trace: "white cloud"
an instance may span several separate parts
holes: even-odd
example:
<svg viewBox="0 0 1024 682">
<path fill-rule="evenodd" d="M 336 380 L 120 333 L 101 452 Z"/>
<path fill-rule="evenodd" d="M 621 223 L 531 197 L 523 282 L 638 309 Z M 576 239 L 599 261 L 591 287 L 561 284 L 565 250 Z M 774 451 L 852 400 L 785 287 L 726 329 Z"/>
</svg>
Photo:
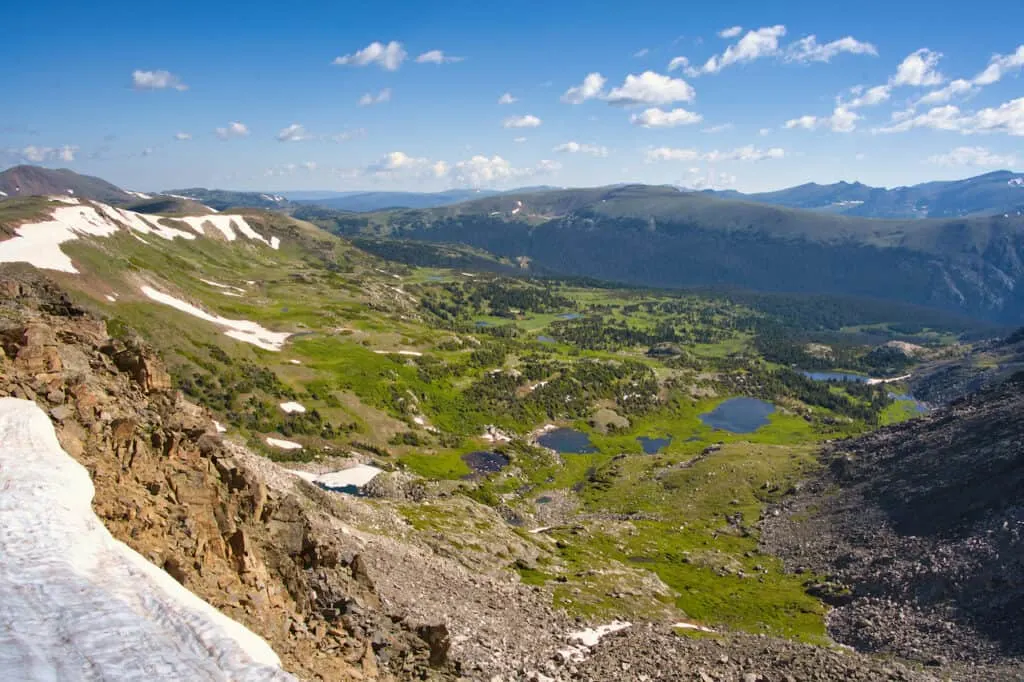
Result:
<svg viewBox="0 0 1024 682">
<path fill-rule="evenodd" d="M 177 132 L 174 136 L 175 139 L 179 141 L 184 141 L 191 140 L 193 136 L 189 133 L 183 132 Z"/>
<path fill-rule="evenodd" d="M 181 82 L 179 77 L 165 70 L 150 71 L 136 70 L 132 73 L 133 88 L 140 90 L 155 90 L 172 88 L 179 91 L 187 90 L 188 86 Z"/>
<path fill-rule="evenodd" d="M 898 67 L 895 75 L 891 80 L 892 86 L 933 86 L 941 84 L 946 79 L 935 69 L 943 54 L 922 47 L 906 57 Z"/>
<path fill-rule="evenodd" d="M 866 154 L 862 153 L 856 153 L 854 157 L 856 161 L 862 161 L 866 159 L 867 158 Z"/>
<path fill-rule="evenodd" d="M 690 62 L 688 58 L 684 56 L 679 56 L 672 59 L 669 63 L 667 69 L 670 72 L 674 70 L 681 69 L 688 67 Z"/>
<path fill-rule="evenodd" d="M 859 96 L 844 105 L 849 109 L 858 108 L 877 105 L 889 99 L 891 95 L 891 87 L 887 84 L 872 87 L 865 90 L 859 88 L 855 91 Z"/>
<path fill-rule="evenodd" d="M 581 153 L 595 156 L 604 157 L 608 156 L 608 149 L 603 146 L 581 143 L 571 141 L 555 146 L 552 151 L 566 153 Z"/>
<path fill-rule="evenodd" d="M 526 115 L 506 118 L 503 122 L 503 128 L 532 128 L 540 126 L 542 122 L 541 119 L 533 115 Z"/>
<path fill-rule="evenodd" d="M 415 60 L 418 63 L 431 63 L 435 64 L 454 63 L 463 61 L 464 57 L 460 57 L 445 55 L 443 51 L 439 50 L 431 50 L 418 55 Z"/>
<path fill-rule="evenodd" d="M 79 148 L 78 146 L 64 145 L 57 147 L 44 147 L 33 145 L 29 145 L 14 153 L 19 156 L 25 161 L 36 163 L 55 161 L 71 162 L 75 160 L 75 156 Z"/>
<path fill-rule="evenodd" d="M 743 29 L 742 26 L 737 25 L 722 30 L 718 32 L 718 36 L 724 39 L 730 39 L 740 35 Z"/>
<path fill-rule="evenodd" d="M 385 88 L 376 93 L 366 93 L 362 95 L 358 101 L 358 105 L 363 107 L 370 106 L 390 101 L 392 92 L 390 88 Z"/>
<path fill-rule="evenodd" d="M 610 91 L 604 98 L 611 104 L 629 106 L 648 104 L 649 105 L 664 105 L 679 101 L 692 101 L 695 96 L 694 88 L 684 80 L 671 77 L 651 71 L 646 71 L 638 75 L 631 74 L 627 75 L 622 85 Z"/>
<path fill-rule="evenodd" d="M 519 100 L 507 91 L 498 98 L 498 105 L 505 105 L 514 103 Z"/>
<path fill-rule="evenodd" d="M 973 83 L 980 86 L 989 85 L 997 82 L 1008 73 L 1024 67 L 1024 45 L 1020 45 L 1015 52 L 1008 55 L 995 55 L 991 58 L 989 66 L 982 72 L 973 79 Z"/>
<path fill-rule="evenodd" d="M 301 164 L 304 169 L 311 172 L 315 170 L 318 166 L 317 162 L 311 161 L 306 161 Z"/>
<path fill-rule="evenodd" d="M 887 133 L 903 132 L 917 128 L 922 128 L 971 134 L 1004 133 L 1013 136 L 1024 136 L 1024 97 L 1001 104 L 997 107 L 988 107 L 967 115 L 954 105 L 947 105 L 933 108 L 923 114 L 913 115 L 913 112 L 901 112 L 893 115 L 893 124 L 876 129 L 876 132 Z"/>
<path fill-rule="evenodd" d="M 788 45 L 785 54 L 785 60 L 796 62 L 828 62 L 840 53 L 864 54 L 877 56 L 878 52 L 876 47 L 870 43 L 859 41 L 849 36 L 824 44 L 818 43 L 815 35 L 810 35 Z"/>
<path fill-rule="evenodd" d="M 561 101 L 572 104 L 579 104 L 587 100 L 599 97 L 607 80 L 599 72 L 594 72 L 587 75 L 581 84 L 570 88 L 562 95 Z"/>
<path fill-rule="evenodd" d="M 234 137 L 244 137 L 250 134 L 248 127 L 244 123 L 234 121 L 225 127 L 219 127 L 215 129 L 215 134 L 222 139 L 228 139 Z"/>
<path fill-rule="evenodd" d="M 412 169 L 419 169 L 430 165 L 429 159 L 418 157 L 413 157 L 401 151 L 394 151 L 388 153 L 378 161 L 367 167 L 368 172 L 375 174 L 388 174 L 397 171 L 406 171 Z"/>
<path fill-rule="evenodd" d="M 375 64 L 386 70 L 393 71 L 398 69 L 408 55 L 399 42 L 391 41 L 385 44 L 375 41 L 363 49 L 351 54 L 337 57 L 332 62 L 336 65 L 345 65 L 364 66 Z"/>
<path fill-rule="evenodd" d="M 661 147 L 647 150 L 646 157 L 647 162 L 664 161 L 705 161 L 709 162 L 730 161 L 741 161 L 750 162 L 771 159 L 780 159 L 785 157 L 785 151 L 781 148 L 775 147 L 763 150 L 749 145 L 728 151 L 715 150 L 708 152 L 703 152 L 690 148 L 681 148 Z"/>
<path fill-rule="evenodd" d="M 764 127 L 766 128 L 763 128 L 759 129 L 759 135 L 763 137 L 763 136 L 767 136 L 772 132 L 771 128 Z"/>
<path fill-rule="evenodd" d="M 857 123 L 862 117 L 841 104 L 835 108 L 832 115 L 827 117 L 820 117 L 807 115 L 786 121 L 784 125 L 785 129 L 792 129 L 801 128 L 809 130 L 821 128 L 827 128 L 834 132 L 847 133 L 854 131 Z"/>
<path fill-rule="evenodd" d="M 309 136 L 302 125 L 297 123 L 293 123 L 280 131 L 277 136 L 277 141 L 288 142 L 296 142 L 309 139 Z"/>
<path fill-rule="evenodd" d="M 673 127 L 698 123 L 704 119 L 700 114 L 681 108 L 677 108 L 670 111 L 666 111 L 658 108 L 648 108 L 641 113 L 632 115 L 630 120 L 633 124 L 648 128 L 658 128 Z"/>
<path fill-rule="evenodd" d="M 750 31 L 734 44 L 727 47 L 722 54 L 713 56 L 707 60 L 703 66 L 687 68 L 687 74 L 691 76 L 717 73 L 729 66 L 779 54 L 779 39 L 787 33 L 784 25 L 775 25 Z"/>
<path fill-rule="evenodd" d="M 648 55 L 650 51 L 649 48 L 642 48 L 634 53 L 633 56 L 635 58 L 642 58 Z"/>
<path fill-rule="evenodd" d="M 914 107 L 919 106 L 941 104 L 948 102 L 955 96 L 959 96 L 968 94 L 975 90 L 975 86 L 969 81 L 962 79 L 956 79 L 951 81 L 943 88 L 930 92 L 923 96 L 914 103 Z"/>
<path fill-rule="evenodd" d="M 1018 162 L 1013 154 L 1005 155 L 997 154 L 984 147 L 977 146 L 973 147 L 963 146 L 954 149 L 947 153 L 935 155 L 928 157 L 927 162 L 933 164 L 944 166 L 967 166 L 1000 167 L 1007 168 L 1015 166 Z"/>
<path fill-rule="evenodd" d="M 527 139 L 526 137 L 517 137 L 513 139 L 513 142 L 518 143 L 522 143 L 528 140 Z"/>
<path fill-rule="evenodd" d="M 729 131 L 733 129 L 734 125 L 731 123 L 724 123 L 704 128 L 701 132 L 706 133 L 712 134 Z"/>
<path fill-rule="evenodd" d="M 515 167 L 507 160 L 497 155 L 490 157 L 483 155 L 475 155 L 470 158 L 453 163 L 440 160 L 435 161 L 425 158 L 411 156 L 399 150 L 388 154 L 378 161 L 356 172 L 357 175 L 396 179 L 403 178 L 436 179 L 444 179 L 457 186 L 471 186 L 476 187 L 498 185 L 511 181 L 552 172 L 561 168 L 561 164 L 548 160 L 542 160 L 532 167 Z"/>
</svg>

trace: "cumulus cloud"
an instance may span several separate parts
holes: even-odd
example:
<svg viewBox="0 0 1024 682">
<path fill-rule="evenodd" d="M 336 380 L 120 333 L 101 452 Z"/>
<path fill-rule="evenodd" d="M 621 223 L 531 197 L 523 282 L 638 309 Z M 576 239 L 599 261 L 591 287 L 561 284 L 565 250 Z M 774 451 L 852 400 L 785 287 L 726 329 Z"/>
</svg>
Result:
<svg viewBox="0 0 1024 682">
<path fill-rule="evenodd" d="M 247 136 L 251 133 L 248 128 L 244 123 L 233 121 L 228 126 L 216 128 L 214 132 L 219 138 L 224 140 L 235 137 L 243 137 Z"/>
<path fill-rule="evenodd" d="M 894 86 L 933 86 L 941 84 L 946 78 L 936 69 L 942 54 L 926 48 L 921 48 L 907 56 L 898 67 L 895 75 L 890 82 Z"/>
<path fill-rule="evenodd" d="M 1004 133 L 1013 136 L 1024 136 L 1024 96 L 1004 103 L 996 107 L 985 108 L 972 113 L 964 113 L 956 105 L 947 105 L 933 108 L 924 113 L 915 115 L 913 111 L 894 114 L 893 121 L 890 125 L 878 128 L 875 132 L 886 133 L 896 133 L 918 128 L 955 132 L 967 135 L 978 134 Z"/>
<path fill-rule="evenodd" d="M 989 85 L 997 82 L 1010 72 L 1018 70 L 1024 67 L 1024 45 L 1020 45 L 1015 52 L 1008 55 L 995 55 L 991 58 L 990 63 L 987 68 L 973 79 L 973 83 L 980 86 Z"/>
<path fill-rule="evenodd" d="M 608 154 L 608 149 L 602 146 L 571 141 L 555 146 L 552 151 L 564 153 L 578 153 L 587 154 L 600 157 L 606 157 Z"/>
<path fill-rule="evenodd" d="M 533 115 L 528 114 L 526 115 L 506 118 L 503 122 L 503 128 L 532 128 L 540 126 L 542 122 L 541 119 Z"/>
<path fill-rule="evenodd" d="M 759 135 L 763 137 L 763 136 L 767 136 L 773 131 L 769 128 L 766 127 L 764 128 L 759 129 Z"/>
<path fill-rule="evenodd" d="M 646 71 L 638 75 L 631 74 L 627 75 L 622 85 L 611 90 L 604 98 L 611 104 L 626 106 L 647 105 L 661 105 L 670 104 L 677 101 L 692 101 L 695 97 L 695 89 L 684 80 L 668 76 L 651 71 Z"/>
<path fill-rule="evenodd" d="M 366 93 L 361 96 L 358 101 L 358 105 L 363 107 L 370 106 L 390 101 L 392 92 L 390 88 L 384 88 L 375 94 L 373 93 Z"/>
<path fill-rule="evenodd" d="M 433 161 L 426 158 L 412 156 L 400 151 L 391 152 L 375 163 L 363 168 L 360 174 L 395 179 L 401 178 L 424 179 L 443 179 L 454 185 L 476 187 L 498 185 L 511 181 L 557 171 L 561 166 L 556 161 L 542 160 L 532 167 L 515 167 L 507 160 L 500 156 L 473 155 L 471 158 L 452 163 L 441 160 Z"/>
<path fill-rule="evenodd" d="M 522 143 L 526 141 L 528 139 L 525 137 L 517 137 L 513 139 L 513 142 L 518 143 Z"/>
<path fill-rule="evenodd" d="M 562 95 L 561 101 L 572 104 L 579 104 L 585 101 L 601 96 L 604 86 L 606 82 L 606 78 L 596 71 L 587 75 L 581 84 L 570 88 Z"/>
<path fill-rule="evenodd" d="M 333 64 L 338 65 L 366 66 L 374 64 L 385 70 L 393 71 L 398 69 L 408 55 L 399 42 L 391 41 L 386 44 L 375 41 L 366 47 L 354 53 L 338 57 L 333 60 Z"/>
<path fill-rule="evenodd" d="M 972 82 L 962 79 L 956 79 L 951 81 L 943 88 L 927 93 L 915 102 L 914 106 L 923 106 L 947 103 L 954 97 L 967 95 L 976 90 L 975 86 Z"/>
<path fill-rule="evenodd" d="M 850 110 L 843 105 L 835 107 L 832 115 L 827 117 L 820 117 L 808 115 L 788 120 L 783 126 L 787 129 L 793 129 L 800 128 L 810 130 L 822 128 L 826 128 L 834 132 L 847 133 L 856 130 L 856 122 L 862 118 L 859 114 Z"/>
<path fill-rule="evenodd" d="M 681 108 L 677 108 L 667 111 L 657 108 L 648 108 L 642 112 L 631 116 L 631 123 L 648 128 L 666 128 L 699 123 L 704 119 L 700 114 Z"/>
<path fill-rule="evenodd" d="M 718 36 L 724 39 L 729 39 L 739 36 L 743 29 L 742 26 L 737 25 L 722 30 L 718 32 Z"/>
<path fill-rule="evenodd" d="M 689 66 L 689 59 L 684 56 L 679 56 L 672 59 L 669 63 L 667 69 L 670 72 L 674 70 L 680 69 L 684 69 Z"/>
<path fill-rule="evenodd" d="M 776 147 L 765 149 L 760 149 L 750 145 L 727 151 L 714 150 L 707 152 L 703 152 L 690 148 L 681 148 L 661 147 L 647 150 L 646 157 L 647 162 L 666 161 L 705 161 L 709 162 L 730 161 L 736 161 L 751 162 L 772 159 L 780 159 L 785 157 L 784 149 Z"/>
<path fill-rule="evenodd" d="M 1004 155 L 995 153 L 984 147 L 978 146 L 963 146 L 952 149 L 949 153 L 935 155 L 928 157 L 927 162 L 932 164 L 944 166 L 967 166 L 990 167 L 1001 167 L 1006 168 L 1016 166 L 1017 158 L 1011 154 Z"/>
<path fill-rule="evenodd" d="M 464 57 L 460 57 L 445 55 L 443 51 L 439 50 L 431 50 L 418 55 L 415 60 L 418 63 L 430 63 L 435 64 L 454 63 L 463 61 Z"/>
<path fill-rule="evenodd" d="M 188 90 L 188 86 L 181 82 L 179 77 L 165 70 L 148 71 L 140 70 L 135 70 L 132 74 L 132 81 L 134 89 L 145 90 L 174 89 L 180 91 Z"/>
<path fill-rule="evenodd" d="M 69 145 L 64 145 L 56 147 L 51 147 L 32 145 L 28 145 L 15 153 L 16 156 L 20 156 L 22 160 L 34 163 L 40 163 L 54 161 L 73 162 L 80 147 Z"/>
<path fill-rule="evenodd" d="M 779 54 L 779 39 L 787 33 L 784 25 L 776 25 L 749 31 L 737 42 L 727 47 L 721 55 L 715 55 L 710 58 L 700 67 L 690 67 L 686 70 L 689 76 L 698 76 L 704 74 L 714 74 L 729 66 Z"/>
<path fill-rule="evenodd" d="M 309 139 L 309 136 L 302 125 L 297 123 L 293 123 L 280 131 L 277 136 L 277 141 L 288 142 L 296 142 Z"/>
<path fill-rule="evenodd" d="M 847 36 L 837 40 L 822 44 L 818 42 L 815 35 L 810 35 L 789 45 L 785 52 L 785 59 L 788 61 L 805 63 L 810 62 L 829 62 L 833 58 L 841 53 L 857 54 L 877 56 L 878 52 L 876 47 L 870 43 L 859 41 L 851 36 Z"/>
<path fill-rule="evenodd" d="M 514 103 L 519 100 L 508 92 L 506 92 L 498 98 L 498 104 L 505 105 Z"/>
<path fill-rule="evenodd" d="M 648 55 L 650 51 L 649 48 L 642 48 L 634 53 L 633 56 L 635 58 L 642 58 Z"/>
<path fill-rule="evenodd" d="M 179 141 L 186 141 L 192 139 L 192 134 L 185 132 L 177 132 L 174 136 L 175 139 Z"/>
<path fill-rule="evenodd" d="M 857 96 L 852 100 L 845 104 L 848 109 L 852 109 L 877 105 L 889 99 L 891 95 L 891 87 L 888 85 L 880 85 L 865 89 L 861 88 L 857 89 Z"/>
</svg>

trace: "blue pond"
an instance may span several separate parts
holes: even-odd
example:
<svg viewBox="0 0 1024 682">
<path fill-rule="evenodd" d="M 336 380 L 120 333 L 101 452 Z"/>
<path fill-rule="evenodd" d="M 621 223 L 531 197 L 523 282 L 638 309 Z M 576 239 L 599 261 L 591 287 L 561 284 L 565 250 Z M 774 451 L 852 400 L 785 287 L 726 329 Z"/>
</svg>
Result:
<svg viewBox="0 0 1024 682">
<path fill-rule="evenodd" d="M 597 452 L 587 434 L 571 428 L 561 428 L 545 433 L 536 439 L 539 444 L 560 453 L 579 454 L 587 454 Z"/>
<path fill-rule="evenodd" d="M 508 457 L 500 453 L 489 451 L 475 451 L 463 455 L 462 459 L 473 472 L 469 477 L 479 474 L 486 474 L 499 472 L 511 462 Z"/>
<path fill-rule="evenodd" d="M 719 429 L 735 433 L 750 433 L 769 423 L 768 416 L 775 411 L 775 406 L 771 403 L 758 399 L 746 397 L 738 397 L 726 400 L 710 412 L 699 415 L 701 421 L 712 428 Z"/>
<path fill-rule="evenodd" d="M 485 320 L 478 320 L 474 322 L 477 327 L 489 327 L 494 325 L 490 322 Z"/>
<path fill-rule="evenodd" d="M 821 371 L 823 372 L 803 371 L 803 375 L 813 380 L 820 381 L 851 382 L 860 383 L 864 383 L 868 381 L 869 377 L 862 375 L 841 372 Z"/>
<path fill-rule="evenodd" d="M 556 339 L 549 336 L 543 335 L 539 335 L 536 340 L 542 343 L 556 343 Z"/>
<path fill-rule="evenodd" d="M 583 316 L 579 313 L 567 313 L 565 314 L 559 315 L 559 319 L 566 320 L 575 320 Z"/>
<path fill-rule="evenodd" d="M 635 439 L 640 443 L 644 453 L 647 454 L 655 454 L 663 448 L 668 446 L 672 441 L 672 437 L 658 438 L 653 438 L 645 436 L 642 436 Z"/>
</svg>

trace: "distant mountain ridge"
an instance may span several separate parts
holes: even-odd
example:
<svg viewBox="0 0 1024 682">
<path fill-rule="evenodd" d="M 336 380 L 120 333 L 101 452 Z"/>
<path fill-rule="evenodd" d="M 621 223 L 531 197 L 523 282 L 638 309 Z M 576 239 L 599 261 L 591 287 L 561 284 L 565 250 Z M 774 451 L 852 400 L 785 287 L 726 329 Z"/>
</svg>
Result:
<svg viewBox="0 0 1024 682">
<path fill-rule="evenodd" d="M 362 214 L 343 213 L 300 216 L 341 234 L 468 245 L 545 271 L 653 287 L 731 286 L 763 291 L 839 294 L 894 300 L 948 310 L 1010 324 L 1024 323 L 1024 216 L 984 216 L 967 218 L 880 220 L 765 205 L 662 186 L 629 185 L 610 187 L 499 195 L 447 207 Z"/>
<path fill-rule="evenodd" d="M 51 195 L 72 196 L 100 201 L 111 204 L 122 205 L 143 199 L 149 199 L 148 195 L 138 192 L 127 191 L 100 178 L 76 173 L 68 169 L 51 169 L 28 165 L 19 165 L 0 172 L 0 199 L 37 195 Z"/>
<path fill-rule="evenodd" d="M 771 192 L 744 194 L 733 190 L 705 192 L 726 198 L 742 199 L 753 202 L 833 213 L 843 215 L 879 218 L 943 218 L 1002 214 L 1019 215 L 1024 213 L 1024 174 L 1001 170 L 961 180 L 928 182 L 916 185 L 889 189 L 869 186 L 858 182 L 842 182 L 826 185 L 810 183 Z"/>
</svg>

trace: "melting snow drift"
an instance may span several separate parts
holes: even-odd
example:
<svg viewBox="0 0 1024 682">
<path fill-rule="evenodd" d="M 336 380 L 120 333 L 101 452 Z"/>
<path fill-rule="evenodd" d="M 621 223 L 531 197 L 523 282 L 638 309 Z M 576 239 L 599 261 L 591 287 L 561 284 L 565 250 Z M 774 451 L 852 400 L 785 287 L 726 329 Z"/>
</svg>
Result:
<svg viewBox="0 0 1024 682">
<path fill-rule="evenodd" d="M 196 234 L 205 235 L 203 223 L 209 223 L 222 233 L 229 242 L 235 240 L 238 234 L 263 243 L 276 250 L 280 245 L 280 240 L 273 236 L 270 240 L 255 232 L 242 216 L 229 216 L 225 215 L 177 218 L 172 219 L 140 214 L 95 202 L 84 202 L 70 197 L 51 197 L 51 200 L 71 205 L 53 208 L 48 219 L 18 226 L 15 237 L 0 242 L 0 262 L 25 262 L 39 268 L 72 273 L 78 272 L 67 255 L 59 247 L 82 236 L 108 237 L 126 229 L 146 244 L 139 234 L 150 234 L 169 240 L 178 238 L 196 240 Z M 171 227 L 161 221 L 184 223 L 191 231 Z"/>
<path fill-rule="evenodd" d="M 32 401 L 0 397 L 0 574 L 0 669 L 5 680 L 196 680 L 283 681 L 295 679 L 280 669 L 278 657 L 262 638 L 210 606 L 109 533 L 92 511 L 93 486 L 86 470 L 61 449 L 49 418 Z"/>
<path fill-rule="evenodd" d="M 288 402 L 280 403 L 280 408 L 287 413 L 306 413 L 306 408 L 298 402 L 290 401 Z"/>
<path fill-rule="evenodd" d="M 281 439 L 270 437 L 266 437 L 265 441 L 268 445 L 282 449 L 289 450 L 302 449 L 302 445 L 298 443 Z"/>
<path fill-rule="evenodd" d="M 364 486 L 382 472 L 380 468 L 364 464 L 357 464 L 348 468 L 323 474 L 315 474 L 308 472 L 296 470 L 287 470 L 291 473 L 311 483 L 330 489 L 339 489 L 353 486 L 358 488 Z"/>
<path fill-rule="evenodd" d="M 285 332 L 271 332 L 255 322 L 244 320 L 234 320 L 211 314 L 193 305 L 147 286 L 143 286 L 140 291 L 151 299 L 174 308 L 180 311 L 228 329 L 224 334 L 230 337 L 256 346 L 265 350 L 274 351 L 279 351 L 287 339 L 292 334 Z"/>
</svg>

